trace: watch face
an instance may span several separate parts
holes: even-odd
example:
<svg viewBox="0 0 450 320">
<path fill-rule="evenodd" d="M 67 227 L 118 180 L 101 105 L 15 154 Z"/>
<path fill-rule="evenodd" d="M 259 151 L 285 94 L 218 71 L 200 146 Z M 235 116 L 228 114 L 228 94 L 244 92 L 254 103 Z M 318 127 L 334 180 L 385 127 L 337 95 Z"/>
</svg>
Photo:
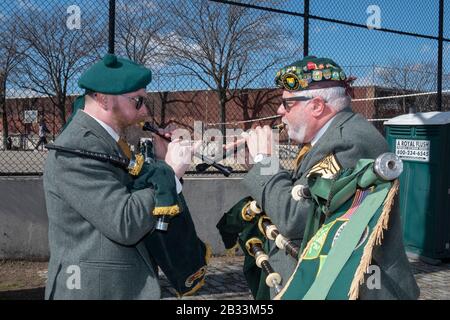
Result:
<svg viewBox="0 0 450 320">
<path fill-rule="evenodd" d="M 254 159 L 254 162 L 257 163 L 268 164 L 270 161 L 270 157 L 267 155 L 261 154 L 257 154 Z"/>
<path fill-rule="evenodd" d="M 261 154 L 257 154 L 254 159 L 254 162 L 257 163 L 261 162 L 263 158 L 263 155 Z"/>
</svg>

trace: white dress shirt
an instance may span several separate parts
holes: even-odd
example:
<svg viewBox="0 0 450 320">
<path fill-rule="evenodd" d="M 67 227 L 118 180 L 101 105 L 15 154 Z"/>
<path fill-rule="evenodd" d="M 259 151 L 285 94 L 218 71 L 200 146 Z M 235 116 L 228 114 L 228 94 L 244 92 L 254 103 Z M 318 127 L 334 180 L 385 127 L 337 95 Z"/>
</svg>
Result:
<svg viewBox="0 0 450 320">
<path fill-rule="evenodd" d="M 323 135 L 327 130 L 336 116 L 335 114 L 328 122 L 327 120 L 327 122 L 317 133 L 310 143 L 311 143 L 311 146 L 314 146 L 317 142 Z"/>
</svg>

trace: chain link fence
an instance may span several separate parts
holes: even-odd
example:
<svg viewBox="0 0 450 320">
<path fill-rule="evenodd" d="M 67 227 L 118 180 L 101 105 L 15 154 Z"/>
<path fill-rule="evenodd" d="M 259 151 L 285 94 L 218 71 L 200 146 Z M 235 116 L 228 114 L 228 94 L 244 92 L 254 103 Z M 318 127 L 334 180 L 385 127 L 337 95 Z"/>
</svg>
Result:
<svg viewBox="0 0 450 320">
<path fill-rule="evenodd" d="M 274 87 L 273 77 L 279 68 L 308 54 L 330 57 L 343 67 L 347 74 L 355 77 L 352 108 L 372 121 L 384 133 L 383 120 L 412 111 L 423 112 L 450 109 L 448 93 L 450 76 L 446 71 L 449 65 L 450 33 L 442 23 L 449 14 L 443 10 L 443 1 L 377 1 L 297 0 L 271 1 L 267 0 L 227 1 L 223 0 L 111 1 L 76 0 L 22 1 L 0 2 L 1 37 L 0 42 L 0 112 L 2 116 L 0 148 L 0 175 L 19 175 L 42 174 L 46 151 L 43 145 L 57 137 L 71 113 L 73 101 L 81 92 L 76 83 L 80 74 L 109 50 L 150 67 L 154 77 L 149 87 L 149 104 L 154 124 L 163 127 L 172 124 L 192 132 L 198 127 L 203 132 L 220 132 L 231 140 L 238 130 L 245 130 L 256 124 L 274 124 L 280 120 L 270 117 L 276 115 L 282 92 Z M 280 138 L 280 159 L 283 166 L 291 168 L 298 148 L 283 133 Z M 133 144 L 147 134 L 135 130 L 128 134 Z M 233 164 L 234 171 L 245 171 L 245 167 Z M 44 122 L 48 132 L 42 129 Z"/>
</svg>

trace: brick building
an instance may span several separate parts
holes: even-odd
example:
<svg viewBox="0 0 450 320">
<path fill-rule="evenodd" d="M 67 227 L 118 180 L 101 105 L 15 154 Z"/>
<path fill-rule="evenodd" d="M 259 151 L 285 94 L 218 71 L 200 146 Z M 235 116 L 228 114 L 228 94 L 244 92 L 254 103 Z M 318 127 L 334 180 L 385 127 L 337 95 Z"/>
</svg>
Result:
<svg viewBox="0 0 450 320">
<path fill-rule="evenodd" d="M 220 126 L 214 124 L 220 122 L 220 109 L 218 96 L 214 91 L 199 91 L 155 92 L 149 92 L 149 107 L 157 125 L 163 127 L 171 123 L 193 131 L 194 121 L 202 121 L 205 129 L 214 128 L 220 129 Z M 38 132 L 38 120 L 43 116 L 52 135 L 56 137 L 64 123 L 59 112 L 48 97 L 28 97 L 24 98 L 14 98 L 6 99 L 6 111 L 8 122 L 8 131 L 11 136 L 20 136 L 35 137 Z M 267 117 L 275 115 L 280 102 L 282 90 L 276 89 L 265 89 L 253 90 L 249 89 L 240 91 L 226 104 L 226 122 L 232 122 Z M 354 111 L 362 114 L 369 119 L 389 118 L 404 113 L 400 99 L 393 100 L 377 100 L 353 102 L 352 107 Z M 373 86 L 354 88 L 354 99 L 369 98 L 398 94 L 394 90 Z M 72 111 L 72 106 L 75 96 L 69 96 L 66 103 L 67 119 Z M 31 111 L 37 116 L 34 122 L 28 122 L 24 119 Z M 276 119 L 260 123 L 270 125 L 278 121 Z M 248 130 L 251 124 L 242 125 L 236 127 Z M 408 105 L 413 104 L 414 100 L 409 98 Z M 382 131 L 382 123 L 376 126 Z M 0 131 L 4 130 L 0 121 Z M 226 128 L 235 128 L 231 125 L 227 125 Z"/>
</svg>

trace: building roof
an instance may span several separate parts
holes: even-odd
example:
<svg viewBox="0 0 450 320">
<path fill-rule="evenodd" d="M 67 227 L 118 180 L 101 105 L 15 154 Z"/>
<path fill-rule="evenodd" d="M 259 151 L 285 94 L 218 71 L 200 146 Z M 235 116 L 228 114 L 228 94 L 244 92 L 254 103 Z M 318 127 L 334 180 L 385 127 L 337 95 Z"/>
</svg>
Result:
<svg viewBox="0 0 450 320">
<path fill-rule="evenodd" d="M 450 112 L 427 112 L 425 113 L 415 113 L 407 114 L 396 117 L 384 122 L 384 125 L 444 125 L 450 123 Z"/>
</svg>

